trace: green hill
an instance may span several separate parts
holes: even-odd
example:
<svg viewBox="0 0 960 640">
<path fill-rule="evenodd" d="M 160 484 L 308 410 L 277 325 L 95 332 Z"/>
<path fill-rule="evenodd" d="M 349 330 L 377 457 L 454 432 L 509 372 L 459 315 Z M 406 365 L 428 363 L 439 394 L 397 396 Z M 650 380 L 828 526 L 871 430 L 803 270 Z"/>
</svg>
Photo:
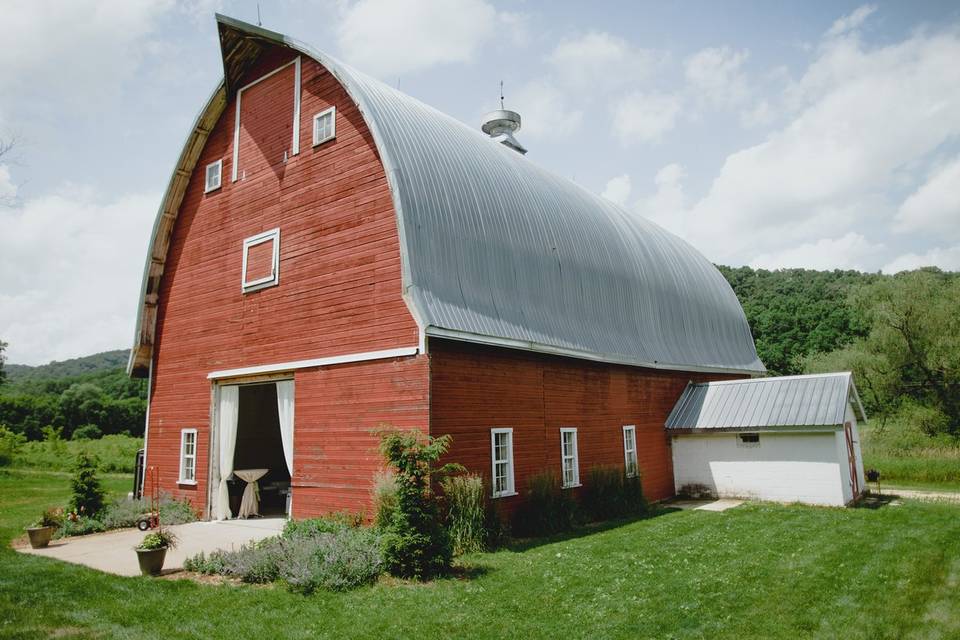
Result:
<svg viewBox="0 0 960 640">
<path fill-rule="evenodd" d="M 35 366 L 8 363 L 4 363 L 4 369 L 7 373 L 7 380 L 11 383 L 28 380 L 46 380 L 104 372 L 126 367 L 129 354 L 129 350 L 114 350 L 62 361 L 53 361 L 47 364 Z"/>
</svg>

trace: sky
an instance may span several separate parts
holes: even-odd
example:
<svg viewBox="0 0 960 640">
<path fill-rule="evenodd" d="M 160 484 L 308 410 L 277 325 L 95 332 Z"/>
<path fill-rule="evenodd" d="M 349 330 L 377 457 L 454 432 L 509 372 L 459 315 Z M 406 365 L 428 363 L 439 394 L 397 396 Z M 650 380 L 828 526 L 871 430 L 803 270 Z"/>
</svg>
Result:
<svg viewBox="0 0 960 640">
<path fill-rule="evenodd" d="M 598 2 L 451 0 L 259 1 L 263 27 L 288 34 L 377 77 L 475 127 L 499 102 L 499 82 L 504 81 L 505 106 L 521 112 L 523 127 L 517 136 L 533 161 L 680 235 L 716 263 L 767 268 L 853 269 L 891 273 L 927 265 L 960 271 L 960 4 L 953 2 Z M 193 119 L 222 76 L 213 12 L 256 23 L 257 2 L 248 0 L 0 0 L 5 45 L 0 48 L 0 139 L 16 143 L 0 160 L 0 333 L 10 362 L 36 364 L 130 346 L 147 244 L 157 208 Z"/>
</svg>

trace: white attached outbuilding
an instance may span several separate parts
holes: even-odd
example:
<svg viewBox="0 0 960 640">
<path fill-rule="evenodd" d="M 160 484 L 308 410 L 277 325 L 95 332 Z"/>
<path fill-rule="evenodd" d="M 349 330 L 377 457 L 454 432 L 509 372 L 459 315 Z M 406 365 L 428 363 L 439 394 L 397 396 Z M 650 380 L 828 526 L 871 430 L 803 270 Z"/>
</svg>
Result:
<svg viewBox="0 0 960 640">
<path fill-rule="evenodd" d="M 675 485 L 678 494 L 707 493 L 718 496 L 833 506 L 844 506 L 856 500 L 864 489 L 864 476 L 857 421 L 867 421 L 851 373 L 836 373 L 689 384 L 666 421 L 667 432 L 671 439 Z"/>
</svg>

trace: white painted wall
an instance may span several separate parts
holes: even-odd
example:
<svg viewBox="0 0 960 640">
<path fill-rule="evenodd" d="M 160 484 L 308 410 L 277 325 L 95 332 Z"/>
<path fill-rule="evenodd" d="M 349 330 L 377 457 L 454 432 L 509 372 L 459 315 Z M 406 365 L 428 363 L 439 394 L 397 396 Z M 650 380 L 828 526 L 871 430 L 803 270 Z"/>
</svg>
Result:
<svg viewBox="0 0 960 640">
<path fill-rule="evenodd" d="M 676 489 L 690 483 L 705 484 L 722 497 L 738 497 L 783 502 L 802 502 L 815 505 L 842 506 L 849 501 L 849 475 L 843 431 L 838 432 L 844 442 L 843 457 L 839 456 L 836 431 L 776 433 L 760 432 L 760 445 L 746 446 L 741 444 L 736 433 L 678 435 L 673 437 L 673 458 Z"/>
</svg>

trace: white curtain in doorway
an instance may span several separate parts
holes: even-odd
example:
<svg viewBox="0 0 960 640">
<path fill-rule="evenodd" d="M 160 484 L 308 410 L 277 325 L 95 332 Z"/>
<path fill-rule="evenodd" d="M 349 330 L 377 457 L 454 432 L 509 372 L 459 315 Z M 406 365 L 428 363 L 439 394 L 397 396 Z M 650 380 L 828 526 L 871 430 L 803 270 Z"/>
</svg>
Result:
<svg viewBox="0 0 960 640">
<path fill-rule="evenodd" d="M 227 481 L 233 473 L 234 457 L 237 433 L 239 401 L 239 387 L 235 385 L 227 385 L 220 388 L 218 437 L 219 441 L 219 466 L 220 478 L 216 514 L 218 520 L 228 520 L 231 516 L 228 486 Z"/>
<path fill-rule="evenodd" d="M 279 421 L 282 444 L 286 465 L 291 478 L 293 477 L 293 440 L 294 418 L 294 380 L 276 382 Z"/>
</svg>

